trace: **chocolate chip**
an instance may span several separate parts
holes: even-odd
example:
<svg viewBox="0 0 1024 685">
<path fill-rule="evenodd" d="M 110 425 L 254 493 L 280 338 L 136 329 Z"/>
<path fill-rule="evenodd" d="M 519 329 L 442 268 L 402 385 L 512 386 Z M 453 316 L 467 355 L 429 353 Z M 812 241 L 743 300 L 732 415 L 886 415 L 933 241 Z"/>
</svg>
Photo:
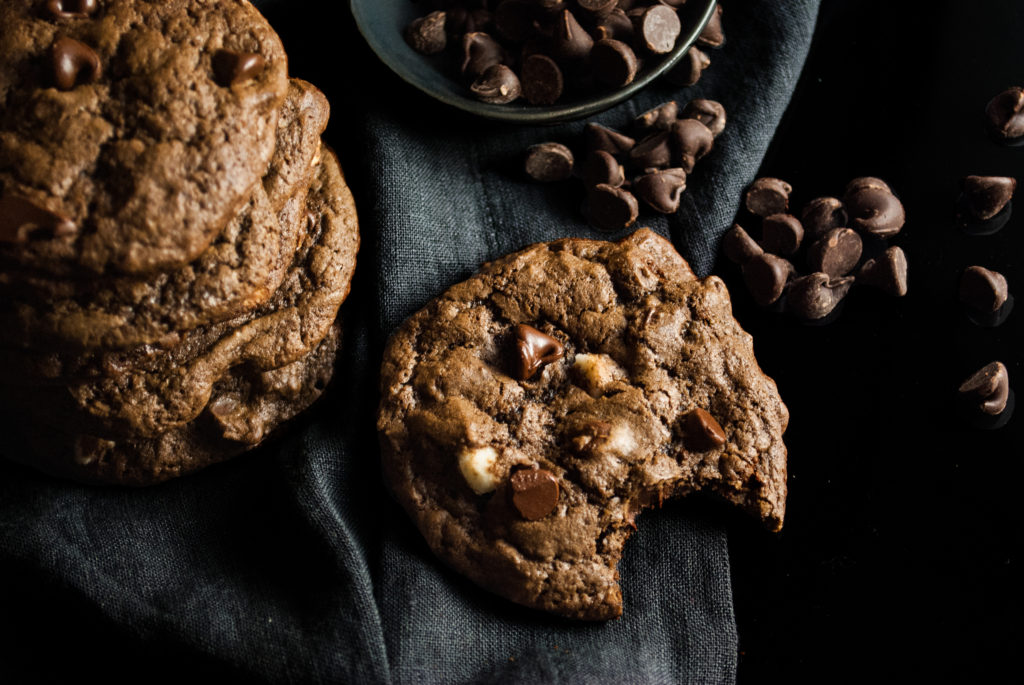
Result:
<svg viewBox="0 0 1024 685">
<path fill-rule="evenodd" d="M 744 280 L 750 293 L 757 304 L 761 306 L 768 306 L 777 302 L 782 295 L 789 280 L 795 273 L 795 269 L 789 261 L 768 253 L 763 253 L 746 261 L 742 269 Z"/>
<path fill-rule="evenodd" d="M 646 133 L 654 131 L 668 130 L 672 124 L 678 117 L 678 104 L 674 101 L 668 101 L 637 116 L 634 120 L 633 125 L 639 131 Z"/>
<path fill-rule="evenodd" d="M 632 43 L 634 38 L 634 24 L 622 9 L 615 9 L 601 18 L 596 25 L 594 31 L 595 40 L 613 39 L 621 41 L 627 44 Z"/>
<path fill-rule="evenodd" d="M 527 101 L 535 105 L 552 105 L 561 97 L 564 86 L 564 81 L 561 69 L 550 57 L 542 54 L 531 54 L 524 59 L 521 71 L 521 78 L 522 94 Z"/>
<path fill-rule="evenodd" d="M 516 378 L 523 381 L 531 379 L 544 365 L 560 360 L 564 355 L 564 347 L 561 342 L 531 326 L 519 323 L 515 328 L 515 345 L 516 349 L 515 366 Z"/>
<path fill-rule="evenodd" d="M 424 55 L 433 55 L 442 52 L 447 44 L 447 34 L 445 29 L 446 15 L 445 11 L 434 11 L 423 17 L 414 19 L 407 27 L 405 31 L 405 41 L 417 52 Z"/>
<path fill-rule="evenodd" d="M 881 256 L 869 260 L 863 264 L 857 274 L 858 282 L 874 286 L 893 296 L 901 297 L 907 294 L 907 263 L 905 255 L 901 248 L 893 246 L 887 249 Z"/>
<path fill-rule="evenodd" d="M 564 145 L 552 141 L 531 146 L 527 151 L 524 165 L 525 171 L 532 179 L 543 182 L 553 182 L 567 179 L 572 175 L 574 162 L 572 152 Z"/>
<path fill-rule="evenodd" d="M 628 191 L 605 184 L 600 184 L 591 188 L 588 194 L 584 212 L 591 224 L 601 230 L 614 231 L 628 227 L 634 223 L 639 213 L 638 203 L 634 195 Z"/>
<path fill-rule="evenodd" d="M 1006 408 L 1010 390 L 1008 372 L 1004 364 L 995 360 L 973 374 L 960 385 L 958 391 L 962 397 L 970 401 L 983 413 L 995 416 L 1001 414 Z"/>
<path fill-rule="evenodd" d="M 706 126 L 716 138 L 723 131 L 726 125 L 726 112 L 723 106 L 716 101 L 704 99 L 695 99 L 686 104 L 680 114 L 680 118 L 696 119 Z"/>
<path fill-rule="evenodd" d="M 629 153 L 630 162 L 637 168 L 643 169 L 666 166 L 670 163 L 672 155 L 670 148 L 670 131 L 659 131 L 649 135 L 639 142 Z"/>
<path fill-rule="evenodd" d="M 863 252 L 863 243 L 859 234 L 854 230 L 847 228 L 834 228 L 812 244 L 807 251 L 807 262 L 809 267 L 815 271 L 823 272 L 833 278 L 844 276 L 850 273 L 857 265 Z"/>
<path fill-rule="evenodd" d="M 725 37 L 722 25 L 722 6 L 718 5 L 714 13 L 705 27 L 697 39 L 698 44 L 705 47 L 715 48 L 719 48 L 723 46 L 725 42 Z"/>
<path fill-rule="evenodd" d="M 247 53 L 221 49 L 216 52 L 213 56 L 212 64 L 215 77 L 218 84 L 224 87 L 230 87 L 258 77 L 263 71 L 265 67 L 265 60 L 261 55 L 254 53 Z"/>
<path fill-rule="evenodd" d="M 625 86 L 633 81 L 639 69 L 639 63 L 633 50 L 626 43 L 613 39 L 606 39 L 596 42 L 591 52 L 591 62 L 593 66 L 595 79 L 608 86 L 615 87 Z"/>
<path fill-rule="evenodd" d="M 698 82 L 704 70 L 710 66 L 711 61 L 707 54 L 696 47 L 691 47 L 678 63 L 669 70 L 665 77 L 670 83 L 680 86 L 692 86 Z"/>
<path fill-rule="evenodd" d="M 1011 140 L 1024 136 L 1024 88 L 1018 87 L 1012 87 L 995 96 L 987 105 L 985 112 L 989 130 L 993 135 L 1002 140 Z"/>
<path fill-rule="evenodd" d="M 1016 188 L 1016 181 L 1013 177 L 979 176 L 972 175 L 964 178 L 962 182 L 963 205 L 973 218 L 980 220 L 989 220 L 1001 212 L 1011 200 Z"/>
<path fill-rule="evenodd" d="M 1009 296 L 1007 280 L 1001 273 L 978 266 L 970 266 L 963 273 L 960 281 L 959 300 L 977 312 L 986 313 L 995 312 L 1006 303 Z"/>
<path fill-rule="evenodd" d="M 97 0 L 48 0 L 46 4 L 46 9 L 51 18 L 56 19 L 86 18 L 96 12 L 98 8 L 98 4 Z"/>
<path fill-rule="evenodd" d="M 854 277 L 832 278 L 827 273 L 817 272 L 792 280 L 789 284 L 787 294 L 787 305 L 795 314 L 807 320 L 817 320 L 829 315 L 848 293 L 854 282 Z"/>
<path fill-rule="evenodd" d="M 523 42 L 533 35 L 534 30 L 531 3 L 527 0 L 502 0 L 494 10 L 493 21 L 496 31 L 503 37 L 513 42 Z"/>
<path fill-rule="evenodd" d="M 588 149 L 592 151 L 603 150 L 617 157 L 628 154 L 637 142 L 632 138 L 612 129 L 591 122 L 585 125 L 585 136 Z"/>
<path fill-rule="evenodd" d="M 535 521 L 543 518 L 550 514 L 556 507 L 559 496 L 559 490 L 558 479 L 549 471 L 542 469 L 531 469 L 527 468 L 514 471 L 510 478 L 510 491 L 512 504 L 523 518 L 530 521 Z"/>
<path fill-rule="evenodd" d="M 657 212 L 668 214 L 678 210 L 682 193 L 686 186 L 686 173 L 683 169 L 673 168 L 662 170 L 655 170 L 641 176 L 634 181 L 634 189 L 638 196 Z"/>
<path fill-rule="evenodd" d="M 677 166 L 691 174 L 696 163 L 710 152 L 713 146 L 714 137 L 709 128 L 696 119 L 684 118 L 673 123 L 671 131 L 670 142 L 672 150 L 672 157 Z"/>
<path fill-rule="evenodd" d="M 463 59 L 461 66 L 461 72 L 469 78 L 474 80 L 483 74 L 492 67 L 505 62 L 505 51 L 499 43 L 486 33 L 482 32 L 469 32 L 464 34 L 462 39 Z"/>
<path fill-rule="evenodd" d="M 765 217 L 762 226 L 762 238 L 761 245 L 765 251 L 778 255 L 790 255 L 796 252 L 803 240 L 804 230 L 799 220 L 792 215 L 779 213 Z"/>
<path fill-rule="evenodd" d="M 583 28 L 569 10 L 564 10 L 555 25 L 553 35 L 551 39 L 551 45 L 554 56 L 565 61 L 582 61 L 588 57 L 594 45 L 593 39 Z"/>
<path fill-rule="evenodd" d="M 603 150 L 592 152 L 583 166 L 582 177 L 584 183 L 588 188 L 603 184 L 615 187 L 621 187 L 625 181 L 623 166 L 609 153 Z"/>
<path fill-rule="evenodd" d="M 727 437 L 719 422 L 708 412 L 701 408 L 696 408 L 686 414 L 685 420 L 684 437 L 686 446 L 692 451 L 703 452 L 718 448 L 725 444 Z"/>
<path fill-rule="evenodd" d="M 887 238 L 897 234 L 905 223 L 905 211 L 902 204 L 885 183 L 870 177 L 865 177 L 851 182 L 844 197 L 844 203 L 847 210 L 853 227 L 879 237 Z"/>
<path fill-rule="evenodd" d="M 727 258 L 734 263 L 741 266 L 764 253 L 763 249 L 739 224 L 735 224 L 723 237 L 723 250 Z"/>
<path fill-rule="evenodd" d="M 94 83 L 99 79 L 102 70 L 99 57 L 93 49 L 83 43 L 67 37 L 61 36 L 52 45 L 50 53 L 53 83 L 59 90 L 68 91 L 79 85 Z"/>
<path fill-rule="evenodd" d="M 789 195 L 792 191 L 791 185 L 777 178 L 763 177 L 755 180 L 748 188 L 745 195 L 745 205 L 748 211 L 758 216 L 764 217 L 779 213 L 785 213 L 788 208 Z"/>
<path fill-rule="evenodd" d="M 681 31 L 681 23 L 675 10 L 667 5 L 656 4 L 647 8 L 639 21 L 638 30 L 642 45 L 649 51 L 655 54 L 667 54 L 673 50 Z"/>
<path fill-rule="evenodd" d="M 504 64 L 497 64 L 486 70 L 480 77 L 476 79 L 470 87 L 471 91 L 477 99 L 490 104 L 507 104 L 517 99 L 522 93 L 521 83 L 513 70 Z"/>
<path fill-rule="evenodd" d="M 833 229 L 846 227 L 848 223 L 848 216 L 844 205 L 838 198 L 830 197 L 820 197 L 812 200 L 806 204 L 801 214 L 801 219 L 806 232 L 813 239 L 818 239 Z"/>
<path fill-rule="evenodd" d="M 77 225 L 67 217 L 43 208 L 27 199 L 15 196 L 0 197 L 0 242 L 9 243 L 23 243 L 33 239 L 69 238 L 77 233 Z"/>
</svg>

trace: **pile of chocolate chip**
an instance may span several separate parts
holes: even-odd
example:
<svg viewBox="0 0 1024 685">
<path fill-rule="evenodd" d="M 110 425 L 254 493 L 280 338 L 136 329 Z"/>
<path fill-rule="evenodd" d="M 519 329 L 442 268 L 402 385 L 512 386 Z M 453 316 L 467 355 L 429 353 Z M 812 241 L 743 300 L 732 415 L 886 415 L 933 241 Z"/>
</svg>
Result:
<svg viewBox="0 0 1024 685">
<path fill-rule="evenodd" d="M 525 157 L 524 170 L 529 177 L 540 182 L 564 181 L 575 176 L 582 180 L 587 191 L 582 211 L 592 225 L 602 230 L 615 231 L 632 225 L 639 216 L 640 206 L 637 198 L 654 211 L 667 214 L 677 211 L 687 178 L 699 160 L 711 151 L 715 137 L 725 129 L 726 113 L 720 102 L 697 98 L 680 109 L 675 101 L 669 101 L 638 116 L 631 124 L 635 137 L 595 123 L 586 123 L 584 161 L 580 167 L 575 164 L 575 156 L 569 148 L 557 142 L 545 142 L 530 147 Z"/>
<path fill-rule="evenodd" d="M 566 92 L 623 87 L 635 80 L 646 59 L 661 58 L 674 50 L 683 27 L 676 10 L 687 0 L 430 0 L 433 11 L 412 21 L 405 29 L 405 41 L 421 55 L 450 54 L 474 96 L 490 104 L 508 104 L 522 97 L 532 105 L 554 105 Z M 672 82 L 692 85 L 711 61 L 694 47 L 672 71 Z M 697 42 L 704 47 L 720 47 L 725 42 L 719 6 Z"/>
<path fill-rule="evenodd" d="M 745 207 L 752 216 L 761 218 L 761 237 L 757 241 L 737 223 L 723 238 L 723 251 L 729 260 L 740 266 L 748 290 L 758 305 L 786 310 L 807 321 L 824 321 L 847 295 L 855 282 L 873 286 L 893 296 L 904 296 L 907 291 L 907 262 L 901 247 L 887 247 L 885 241 L 899 233 L 905 222 L 904 206 L 884 181 L 871 177 L 856 178 L 847 185 L 843 198 L 821 197 L 808 202 L 798 218 L 788 212 L 792 187 L 781 179 L 764 177 L 755 180 L 745 194 Z M 806 266 L 803 276 L 794 262 Z M 863 260 L 869 250 L 876 255 Z"/>
</svg>

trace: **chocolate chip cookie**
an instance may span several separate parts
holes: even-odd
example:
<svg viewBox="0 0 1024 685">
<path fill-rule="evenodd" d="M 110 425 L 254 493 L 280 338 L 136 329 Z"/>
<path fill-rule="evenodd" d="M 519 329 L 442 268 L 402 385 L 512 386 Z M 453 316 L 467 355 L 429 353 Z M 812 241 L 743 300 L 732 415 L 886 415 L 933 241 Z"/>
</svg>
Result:
<svg viewBox="0 0 1024 685">
<path fill-rule="evenodd" d="M 756 515 L 773 531 L 782 527 L 786 494 L 786 450 L 782 438 L 789 416 L 773 381 L 759 369 L 750 338 L 733 319 L 728 292 L 719 278 L 697 279 L 669 242 L 644 229 L 620 242 L 565 240 L 533 246 L 485 265 L 476 276 L 454 286 L 406 321 L 390 340 L 383 358 L 379 427 L 385 480 L 439 558 L 483 587 L 519 603 L 574 618 L 596 620 L 618 617 L 623 609 L 616 567 L 639 512 L 670 497 L 708 491 Z"/>
<path fill-rule="evenodd" d="M 0 5 L 0 209 L 0 265 L 36 269 L 49 273 L 106 272 L 144 273 L 182 266 L 199 256 L 243 206 L 266 171 L 274 148 L 277 119 L 288 88 L 287 61 L 281 42 L 262 16 L 246 0 L 177 0 L 170 2 L 111 0 L 75 4 L 72 10 L 63 9 L 67 3 L 33 0 L 5 0 Z"/>
</svg>

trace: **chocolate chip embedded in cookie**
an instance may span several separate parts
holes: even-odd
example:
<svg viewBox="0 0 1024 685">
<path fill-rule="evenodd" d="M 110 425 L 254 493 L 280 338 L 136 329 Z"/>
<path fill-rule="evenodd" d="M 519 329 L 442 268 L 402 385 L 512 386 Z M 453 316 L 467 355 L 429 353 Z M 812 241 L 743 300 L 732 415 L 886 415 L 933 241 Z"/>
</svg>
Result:
<svg viewBox="0 0 1024 685">
<path fill-rule="evenodd" d="M 623 608 L 616 567 L 638 511 L 668 497 L 710 491 L 758 516 L 773 531 L 782 526 L 786 493 L 786 450 L 781 438 L 789 417 L 774 384 L 757 366 L 750 338 L 733 319 L 726 287 L 715 277 L 699 281 L 669 243 L 646 229 L 620 242 L 565 240 L 536 245 L 485 265 L 479 273 L 445 292 L 403 323 L 386 348 L 382 369 L 382 398 L 378 421 L 386 482 L 439 558 L 478 584 L 518 603 L 575 618 L 600 620 L 618 616 Z"/>
</svg>

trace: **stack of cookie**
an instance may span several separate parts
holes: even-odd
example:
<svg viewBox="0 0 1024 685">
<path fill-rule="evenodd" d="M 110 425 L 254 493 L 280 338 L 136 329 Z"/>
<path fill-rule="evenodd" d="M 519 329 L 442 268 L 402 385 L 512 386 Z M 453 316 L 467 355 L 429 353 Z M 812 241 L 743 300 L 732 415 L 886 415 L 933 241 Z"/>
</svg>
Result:
<svg viewBox="0 0 1024 685">
<path fill-rule="evenodd" d="M 287 76 L 287 59 L 278 36 L 246 0 L 180 0 L 158 3 L 135 0 L 5 0 L 0 12 L 0 232 L 0 359 L 3 400 L 28 444 L 9 456 L 51 472 L 83 480 L 142 485 L 184 474 L 253 447 L 319 397 L 332 373 L 340 336 L 337 312 L 349 289 L 359 240 L 355 209 L 337 159 L 320 139 L 328 118 L 328 101 L 311 85 Z"/>
</svg>

